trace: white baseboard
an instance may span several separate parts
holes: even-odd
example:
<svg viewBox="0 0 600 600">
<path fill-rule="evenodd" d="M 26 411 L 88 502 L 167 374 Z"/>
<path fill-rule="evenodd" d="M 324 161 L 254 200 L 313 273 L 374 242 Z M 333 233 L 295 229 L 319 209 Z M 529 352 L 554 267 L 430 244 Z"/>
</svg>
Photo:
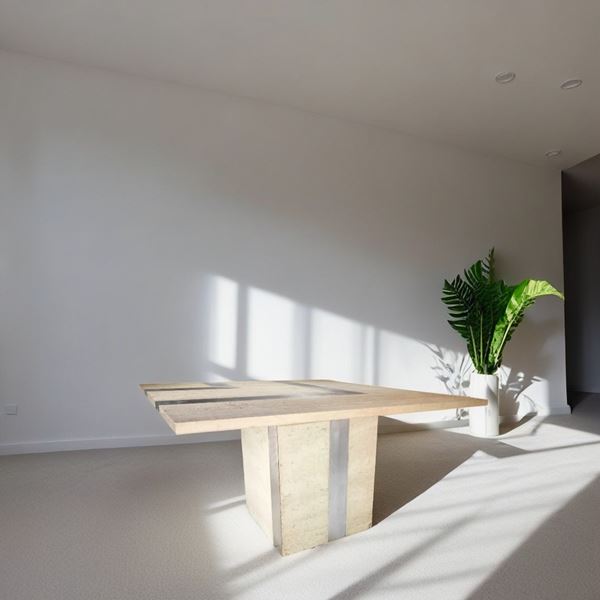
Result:
<svg viewBox="0 0 600 600">
<path fill-rule="evenodd" d="M 102 438 L 79 439 L 0 444 L 0 455 L 56 452 L 74 450 L 83 450 L 164 445 L 196 443 L 218 441 L 225 441 L 239 439 L 239 431 L 227 431 L 223 432 L 195 435 L 177 436 L 170 434 L 147 436 L 116 437 Z"/>
<path fill-rule="evenodd" d="M 555 407 L 549 407 L 546 412 L 538 413 L 539 416 L 549 417 L 558 416 L 571 415 L 572 413 L 571 407 L 568 404 L 563 406 Z"/>
<path fill-rule="evenodd" d="M 397 423 L 390 423 L 380 424 L 379 434 L 395 433 L 419 431 L 465 427 L 469 425 L 468 415 L 461 419 L 446 419 L 437 421 L 425 422 L 410 422 L 402 421 L 401 416 L 389 418 Z M 571 410 L 568 405 L 564 407 L 551 407 L 550 412 L 533 412 L 522 415 L 500 415 L 499 420 L 500 425 L 515 424 L 519 423 L 519 421 L 533 417 L 538 417 L 542 419 L 557 416 L 571 415 Z"/>
</svg>

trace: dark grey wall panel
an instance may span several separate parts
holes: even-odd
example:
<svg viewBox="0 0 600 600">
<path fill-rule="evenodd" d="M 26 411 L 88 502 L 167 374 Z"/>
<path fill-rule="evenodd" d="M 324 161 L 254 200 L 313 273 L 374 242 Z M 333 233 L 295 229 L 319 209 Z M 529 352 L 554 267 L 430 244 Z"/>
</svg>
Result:
<svg viewBox="0 0 600 600">
<path fill-rule="evenodd" d="M 565 311 L 567 370 L 567 384 L 570 391 L 600 392 L 600 205 L 589 204 L 593 193 L 587 185 L 578 185 L 579 171 L 575 168 L 563 175 L 563 204 L 565 208 L 563 225 L 565 276 Z M 595 193 L 600 204 L 600 161 L 595 161 L 595 167 L 598 171 L 598 184 Z M 588 168 L 585 182 L 591 181 Z M 585 190 L 585 198 L 579 198 L 581 190 Z M 573 207 L 588 206 L 584 209 L 573 210 Z"/>
</svg>

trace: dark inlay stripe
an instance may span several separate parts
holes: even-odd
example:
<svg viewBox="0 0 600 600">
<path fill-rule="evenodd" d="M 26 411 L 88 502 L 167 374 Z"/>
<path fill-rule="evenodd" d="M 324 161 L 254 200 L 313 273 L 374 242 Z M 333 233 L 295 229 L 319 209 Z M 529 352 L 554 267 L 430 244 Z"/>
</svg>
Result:
<svg viewBox="0 0 600 600">
<path fill-rule="evenodd" d="M 293 396 L 271 395 L 260 395 L 258 396 L 234 397 L 227 398 L 227 397 L 204 399 L 191 399 L 169 400 L 163 400 L 155 401 L 155 407 L 157 408 L 162 405 L 192 404 L 210 403 L 221 402 L 226 402 L 250 400 L 275 399 L 281 399 Z"/>
<path fill-rule="evenodd" d="M 196 404 L 222 402 L 240 402 L 250 400 L 262 400 L 285 399 L 295 398 L 302 399 L 302 396 L 291 395 L 263 395 L 239 397 L 226 397 L 206 399 L 190 399 L 168 400 L 163 400 L 153 401 L 156 409 L 164 405 Z M 332 389 L 329 395 L 360 395 L 363 393 L 356 391 L 334 390 Z M 306 399 L 311 399 L 318 398 L 318 395 L 303 397 Z M 200 388 L 191 388 L 195 390 Z M 163 390 L 167 392 L 172 390 Z"/>
<path fill-rule="evenodd" d="M 197 387 L 199 386 L 179 387 L 171 387 L 157 388 L 153 388 L 146 390 L 146 392 L 167 391 L 178 391 L 201 390 L 226 389 L 236 389 L 236 387 L 228 384 L 218 384 L 216 383 L 209 386 Z"/>
</svg>

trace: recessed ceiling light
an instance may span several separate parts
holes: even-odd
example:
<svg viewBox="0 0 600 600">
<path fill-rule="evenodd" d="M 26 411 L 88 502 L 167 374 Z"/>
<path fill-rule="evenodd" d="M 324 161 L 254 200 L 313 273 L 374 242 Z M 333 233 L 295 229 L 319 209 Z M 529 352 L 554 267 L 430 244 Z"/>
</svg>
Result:
<svg viewBox="0 0 600 600">
<path fill-rule="evenodd" d="M 546 158 L 551 159 L 556 158 L 562 154 L 562 151 L 559 149 L 555 149 L 553 150 L 547 151 L 545 154 Z"/>
<path fill-rule="evenodd" d="M 581 86 L 583 82 L 581 79 L 570 79 L 561 83 L 560 86 L 561 89 L 566 90 L 573 89 Z"/>
<path fill-rule="evenodd" d="M 509 83 L 515 80 L 516 76 L 517 75 L 513 72 L 508 71 L 504 72 L 501 72 L 497 74 L 496 73 L 495 79 L 497 83 L 504 84 Z"/>
</svg>

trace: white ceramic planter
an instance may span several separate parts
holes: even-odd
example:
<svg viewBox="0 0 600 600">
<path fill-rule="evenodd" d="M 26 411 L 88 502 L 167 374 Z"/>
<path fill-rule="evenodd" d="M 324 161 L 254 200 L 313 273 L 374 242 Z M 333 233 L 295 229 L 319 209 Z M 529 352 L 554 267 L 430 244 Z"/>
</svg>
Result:
<svg viewBox="0 0 600 600">
<path fill-rule="evenodd" d="M 471 434 L 478 437 L 491 437 L 499 435 L 499 381 L 497 375 L 491 375 L 472 373 L 470 380 L 470 384 L 468 395 L 472 397 L 484 399 L 488 401 L 487 406 L 477 407 L 471 407 L 469 410 L 469 421 Z"/>
</svg>

